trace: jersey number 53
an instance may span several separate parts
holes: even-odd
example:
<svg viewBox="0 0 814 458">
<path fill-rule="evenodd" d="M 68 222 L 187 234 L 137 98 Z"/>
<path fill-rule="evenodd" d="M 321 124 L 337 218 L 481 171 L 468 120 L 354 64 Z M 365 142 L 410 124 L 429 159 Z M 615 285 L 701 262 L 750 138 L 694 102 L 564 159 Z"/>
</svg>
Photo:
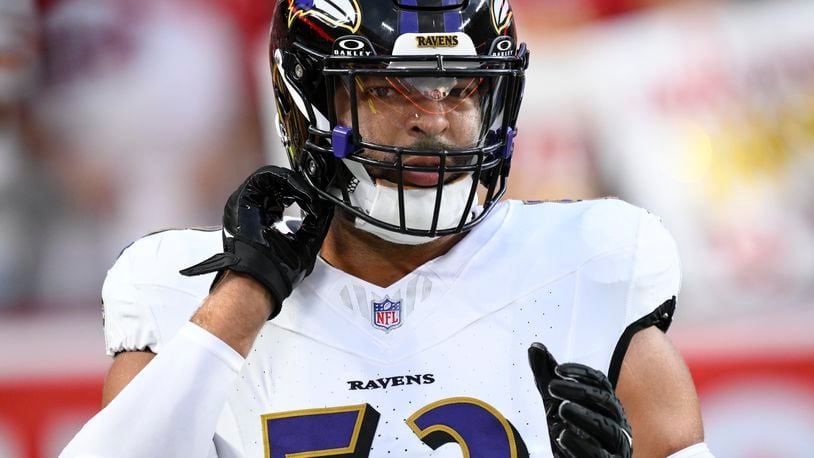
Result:
<svg viewBox="0 0 814 458">
<path fill-rule="evenodd" d="M 262 416 L 265 442 L 265 456 L 269 458 L 345 457 L 368 457 L 380 414 L 368 404 L 356 405 L 275 413 Z M 522 438 L 508 420 L 493 407 L 480 400 L 464 397 L 454 397 L 435 402 L 423 407 L 411 415 L 405 422 L 421 441 L 433 449 L 452 442 L 459 444 L 465 458 L 528 458 L 528 452 Z"/>
</svg>

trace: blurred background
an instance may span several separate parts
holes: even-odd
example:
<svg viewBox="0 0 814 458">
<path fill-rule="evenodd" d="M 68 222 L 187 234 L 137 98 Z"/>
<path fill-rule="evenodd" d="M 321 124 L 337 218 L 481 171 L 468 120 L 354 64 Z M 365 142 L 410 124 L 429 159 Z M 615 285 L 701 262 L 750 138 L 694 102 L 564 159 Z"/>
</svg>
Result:
<svg viewBox="0 0 814 458">
<path fill-rule="evenodd" d="M 814 457 L 814 2 L 807 0 L 697 1 L 689 0 L 513 0 L 520 35 L 533 51 L 511 180 L 510 197 L 524 199 L 588 199 L 612 194 L 660 215 L 677 240 L 683 259 L 684 284 L 671 336 L 689 363 L 701 397 L 708 443 L 719 458 Z M 142 235 L 163 228 L 218 224 L 224 199 L 251 170 L 266 162 L 284 163 L 273 131 L 266 43 L 271 1 L 241 0 L 0 0 L 0 458 L 53 457 L 100 405 L 102 378 L 110 362 L 104 355 L 100 293 L 104 275 L 122 248 Z"/>
</svg>

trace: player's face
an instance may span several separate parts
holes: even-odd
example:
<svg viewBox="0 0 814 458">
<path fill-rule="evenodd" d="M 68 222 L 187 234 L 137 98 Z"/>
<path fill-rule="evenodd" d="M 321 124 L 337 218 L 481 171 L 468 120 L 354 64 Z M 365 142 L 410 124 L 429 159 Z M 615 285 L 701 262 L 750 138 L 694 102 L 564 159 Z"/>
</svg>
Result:
<svg viewBox="0 0 814 458">
<path fill-rule="evenodd" d="M 478 143 L 481 132 L 481 98 L 479 90 L 481 80 L 477 78 L 425 77 L 402 78 L 373 76 L 356 76 L 352 90 L 356 91 L 359 133 L 364 141 L 378 144 L 419 149 L 450 150 L 473 147 Z M 344 85 L 338 88 L 335 99 L 338 121 L 344 125 L 352 125 L 352 117 L 349 87 Z M 429 187 L 437 185 L 438 173 L 404 171 L 404 184 L 413 187 Z M 403 164 L 412 165 L 437 166 L 441 160 L 437 157 L 402 155 Z M 381 178 L 393 183 L 398 181 L 398 171 L 368 167 L 368 172 L 375 178 Z M 366 150 L 365 156 L 396 164 L 395 154 Z M 471 162 L 473 157 L 453 157 L 446 165 L 461 165 Z M 455 181 L 461 174 L 444 174 L 444 182 Z"/>
</svg>

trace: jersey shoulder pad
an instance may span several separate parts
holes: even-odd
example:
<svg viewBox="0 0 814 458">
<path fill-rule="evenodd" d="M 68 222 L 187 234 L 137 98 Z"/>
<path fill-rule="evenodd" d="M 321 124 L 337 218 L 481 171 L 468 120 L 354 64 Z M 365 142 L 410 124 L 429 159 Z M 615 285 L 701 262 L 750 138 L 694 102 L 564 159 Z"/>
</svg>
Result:
<svg viewBox="0 0 814 458">
<path fill-rule="evenodd" d="M 223 250 L 220 229 L 184 229 L 165 231 L 151 234 L 136 241 L 124 249 L 117 260 L 108 272 L 102 288 L 102 298 L 104 314 L 104 327 L 107 352 L 111 356 L 122 351 L 147 350 L 158 352 L 163 342 L 172 337 L 194 312 L 208 293 L 214 274 L 192 277 L 182 276 L 178 271 Z"/>
<path fill-rule="evenodd" d="M 511 224 L 507 224 L 508 240 L 521 240 L 522 246 L 511 247 L 517 260 L 520 256 L 526 272 L 532 272 L 541 284 L 572 272 L 579 275 L 580 281 L 617 287 L 627 292 L 624 300 L 626 321 L 633 320 L 651 311 L 677 294 L 680 283 L 680 265 L 676 243 L 658 217 L 641 208 L 614 197 L 594 200 L 545 202 L 533 205 L 515 201 Z"/>
<path fill-rule="evenodd" d="M 680 262 L 677 247 L 673 238 L 657 216 L 643 209 L 617 199 L 603 199 L 596 202 L 583 216 L 580 226 L 580 237 L 587 255 L 581 270 L 585 277 L 602 284 L 624 283 L 628 289 L 626 319 L 628 324 L 650 313 L 663 303 L 677 295 L 680 287 Z"/>
</svg>

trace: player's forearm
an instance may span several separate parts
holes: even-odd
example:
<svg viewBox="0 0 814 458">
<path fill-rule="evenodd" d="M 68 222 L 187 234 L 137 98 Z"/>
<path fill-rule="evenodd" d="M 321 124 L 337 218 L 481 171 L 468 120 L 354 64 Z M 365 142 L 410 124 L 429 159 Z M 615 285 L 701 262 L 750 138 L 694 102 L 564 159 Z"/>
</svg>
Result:
<svg viewBox="0 0 814 458">
<path fill-rule="evenodd" d="M 211 451 L 217 422 L 248 352 L 271 311 L 272 301 L 266 289 L 250 277 L 228 272 L 189 322 L 103 410 L 87 423 L 63 452 L 62 457 L 82 457 L 207 456 Z"/>
<path fill-rule="evenodd" d="M 81 457 L 211 456 L 213 452 L 213 441 L 218 419 L 232 390 L 244 360 L 233 348 L 194 323 L 187 323 L 179 332 L 125 388 L 110 404 L 87 423 L 60 456 L 64 458 Z"/>
<path fill-rule="evenodd" d="M 219 338 L 242 355 L 246 357 L 260 330 L 267 320 L 272 310 L 276 306 L 267 289 L 247 275 L 227 271 L 223 278 L 193 317 L 191 321 Z"/>
</svg>

